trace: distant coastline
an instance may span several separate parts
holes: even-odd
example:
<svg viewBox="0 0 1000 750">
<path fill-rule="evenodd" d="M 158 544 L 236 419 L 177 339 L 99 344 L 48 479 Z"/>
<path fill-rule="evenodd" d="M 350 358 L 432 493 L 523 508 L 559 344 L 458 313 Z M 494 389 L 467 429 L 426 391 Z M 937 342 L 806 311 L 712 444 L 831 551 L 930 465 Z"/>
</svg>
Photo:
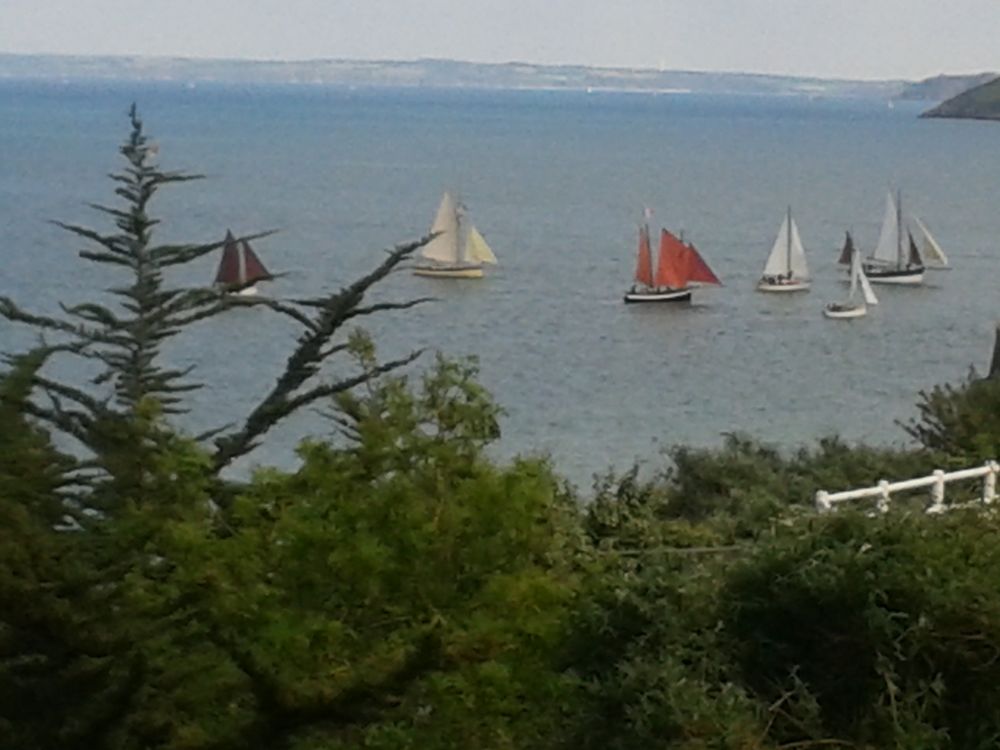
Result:
<svg viewBox="0 0 1000 750">
<path fill-rule="evenodd" d="M 287 84 L 383 87 L 443 87 L 496 89 L 558 89 L 588 91 L 626 91 L 668 93 L 684 92 L 701 93 L 797 95 L 819 97 L 870 97 L 886 99 L 905 97 L 910 82 L 902 80 L 869 81 L 745 73 L 591 67 L 576 65 L 546 65 L 527 63 L 479 63 L 434 59 L 407 61 L 367 61 L 340 59 L 297 61 L 214 60 L 160 57 L 121 57 L 0 54 L 0 79 L 57 80 L 101 79 L 130 81 L 139 80 L 186 83 Z"/>
<path fill-rule="evenodd" d="M 992 78 L 996 74 L 942 75 L 915 82 L 901 79 L 873 80 L 836 79 L 743 72 L 718 72 L 535 64 L 522 62 L 482 63 L 443 59 L 379 60 L 326 59 L 295 61 L 215 59 L 197 59 L 176 57 L 33 55 L 0 53 L 0 80 L 39 80 L 64 82 L 86 80 L 171 82 L 182 84 L 305 85 L 320 86 L 529 90 L 562 90 L 587 92 L 684 93 L 859 98 L 940 102 Z"/>
</svg>

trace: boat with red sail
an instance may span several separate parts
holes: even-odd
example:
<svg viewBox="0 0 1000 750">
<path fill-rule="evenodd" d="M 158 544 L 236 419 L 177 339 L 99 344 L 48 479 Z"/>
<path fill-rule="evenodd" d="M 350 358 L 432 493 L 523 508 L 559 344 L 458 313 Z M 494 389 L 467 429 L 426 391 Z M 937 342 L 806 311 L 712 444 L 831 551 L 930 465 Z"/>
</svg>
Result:
<svg viewBox="0 0 1000 750">
<path fill-rule="evenodd" d="M 228 229 L 223 248 L 223 255 L 216 274 L 215 285 L 232 291 L 234 295 L 248 296 L 257 294 L 256 282 L 273 278 L 246 240 L 237 240 Z"/>
<path fill-rule="evenodd" d="M 655 270 L 653 266 L 649 228 L 645 223 L 640 229 L 638 253 L 635 275 L 635 282 L 623 298 L 626 303 L 679 302 L 690 301 L 694 287 L 706 285 L 722 285 L 720 281 L 692 244 L 684 241 L 665 229 L 661 229 L 659 250 Z"/>
</svg>

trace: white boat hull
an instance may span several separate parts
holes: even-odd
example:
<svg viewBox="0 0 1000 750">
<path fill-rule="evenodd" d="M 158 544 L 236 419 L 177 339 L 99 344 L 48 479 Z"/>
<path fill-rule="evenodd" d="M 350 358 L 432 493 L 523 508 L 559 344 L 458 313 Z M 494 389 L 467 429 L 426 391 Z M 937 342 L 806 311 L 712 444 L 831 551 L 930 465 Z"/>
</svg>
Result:
<svg viewBox="0 0 1000 750">
<path fill-rule="evenodd" d="M 849 319 L 862 317 L 866 315 L 867 311 L 866 305 L 836 304 L 829 304 L 824 309 L 823 313 L 825 317 L 833 319 Z"/>
<path fill-rule="evenodd" d="M 252 296 L 256 296 L 260 293 L 255 285 L 253 286 L 246 287 L 233 293 L 237 296 L 249 297 Z"/>
<path fill-rule="evenodd" d="M 484 275 L 482 265 L 470 265 L 442 266 L 414 266 L 413 271 L 414 275 L 437 278 L 482 278 Z"/>
<path fill-rule="evenodd" d="M 924 277 L 924 268 L 914 269 L 899 269 L 877 265 L 870 265 L 866 264 L 863 270 L 870 283 L 901 285 L 919 285 L 923 283 Z"/>
<path fill-rule="evenodd" d="M 780 283 L 769 282 L 762 279 L 757 285 L 757 290 L 762 292 L 775 293 L 781 293 L 801 291 L 808 291 L 811 285 L 810 282 L 802 280 L 793 280 Z"/>
<path fill-rule="evenodd" d="M 686 288 L 677 290 L 659 290 L 639 291 L 631 290 L 624 295 L 624 299 L 625 303 L 642 303 L 685 302 L 691 300 L 691 289 Z"/>
</svg>

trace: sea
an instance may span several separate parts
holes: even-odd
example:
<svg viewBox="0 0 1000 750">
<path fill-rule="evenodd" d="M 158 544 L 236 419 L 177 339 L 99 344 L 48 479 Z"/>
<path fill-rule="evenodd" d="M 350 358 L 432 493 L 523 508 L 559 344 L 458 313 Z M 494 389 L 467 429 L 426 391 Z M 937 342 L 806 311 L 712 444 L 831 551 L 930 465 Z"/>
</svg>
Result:
<svg viewBox="0 0 1000 750">
<path fill-rule="evenodd" d="M 718 446 L 727 433 L 745 433 L 789 451 L 830 434 L 878 445 L 907 445 L 900 423 L 914 418 L 920 389 L 963 379 L 988 365 L 1000 304 L 1000 124 L 917 118 L 926 104 L 795 96 L 772 97 L 599 92 L 331 88 L 0 80 L 0 293 L 41 314 L 97 297 L 120 280 L 113 272 L 76 257 L 85 245 L 50 220 L 109 229 L 109 222 L 89 204 L 116 204 L 110 173 L 123 166 L 117 149 L 128 132 L 127 109 L 135 101 L 164 168 L 203 174 L 201 181 L 163 188 L 151 206 L 161 242 L 215 241 L 226 232 L 280 231 L 253 244 L 267 267 L 284 275 L 266 287 L 276 297 L 307 298 L 339 289 L 382 261 L 386 249 L 426 234 L 444 189 L 456 192 L 501 261 L 482 281 L 433 280 L 396 272 L 373 293 L 375 302 L 434 297 L 419 307 L 359 319 L 386 360 L 422 347 L 429 351 L 409 370 L 416 381 L 439 351 L 450 357 L 476 357 L 482 380 L 504 410 L 496 458 L 548 455 L 560 473 L 585 491 L 594 475 L 640 463 L 644 473 L 661 470 L 671 445 Z M 164 350 L 165 358 L 204 383 L 177 424 L 190 433 L 237 422 L 272 385 L 294 342 L 294 324 L 262 309 L 247 309 L 202 324 Z M 866 251 L 876 243 L 888 190 L 895 190 L 937 237 L 954 266 L 918 288 L 876 287 L 880 304 L 859 321 L 828 321 L 822 306 L 846 297 L 846 275 L 836 262 L 847 229 Z M 631 282 L 643 207 L 651 208 L 653 231 L 664 225 L 694 243 L 725 286 L 696 291 L 691 305 L 625 306 L 621 297 Z M 809 294 L 763 295 L 753 289 L 788 206 L 800 227 L 814 281 Z M 285 423 L 234 470 L 294 466 L 299 441 L 336 434 L 324 403 Z M 207 257 L 170 277 L 179 284 L 210 284 L 219 258 Z M 0 349 L 15 352 L 37 341 L 37 333 L 1 322 Z M 67 359 L 54 363 L 55 375 L 82 382 L 93 373 Z M 349 372 L 343 361 L 330 367 L 329 378 Z"/>
</svg>

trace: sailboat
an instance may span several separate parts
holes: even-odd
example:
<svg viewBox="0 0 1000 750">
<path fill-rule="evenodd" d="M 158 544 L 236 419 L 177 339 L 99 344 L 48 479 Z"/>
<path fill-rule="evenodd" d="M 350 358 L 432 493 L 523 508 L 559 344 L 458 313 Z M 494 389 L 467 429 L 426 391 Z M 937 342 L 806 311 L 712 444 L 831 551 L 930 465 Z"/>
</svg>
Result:
<svg viewBox="0 0 1000 750">
<path fill-rule="evenodd" d="M 757 286 L 758 291 L 771 292 L 807 291 L 810 286 L 804 248 L 789 206 L 764 268 L 762 277 Z"/>
<path fill-rule="evenodd" d="M 418 275 L 443 278 L 479 278 L 483 276 L 483 264 L 497 264 L 497 258 L 479 231 L 471 223 L 467 231 L 463 231 L 462 222 L 465 208 L 454 199 L 450 193 L 445 191 L 430 231 L 436 236 L 421 249 L 421 256 L 426 261 L 415 266 L 413 272 Z"/>
<path fill-rule="evenodd" d="M 257 295 L 258 291 L 255 284 L 259 281 L 269 280 L 273 278 L 246 240 L 238 241 L 233 237 L 231 231 L 227 230 L 223 250 L 223 254 L 216 274 L 215 285 L 222 287 L 231 287 L 234 294 L 245 296 Z"/>
<path fill-rule="evenodd" d="M 635 283 L 624 296 L 625 303 L 680 302 L 691 300 L 692 288 L 703 285 L 722 285 L 720 281 L 691 243 L 684 242 L 665 229 L 661 229 L 658 259 L 654 273 L 648 225 L 644 224 L 640 229 L 638 254 L 635 275 Z"/>
<path fill-rule="evenodd" d="M 837 319 L 857 318 L 867 315 L 867 305 L 877 305 L 878 301 L 866 276 L 861 259 L 860 252 L 853 250 L 851 262 L 850 288 L 847 300 L 843 302 L 827 304 L 823 312 L 826 317 Z M 862 299 L 858 302 L 857 295 L 860 288 Z"/>
<path fill-rule="evenodd" d="M 886 209 L 878 242 L 872 256 L 865 261 L 863 270 L 872 283 L 904 285 L 918 285 L 923 282 L 924 266 L 915 243 L 911 242 L 908 247 L 904 247 L 904 227 L 900 193 L 894 203 L 891 192 L 887 194 Z"/>
</svg>

